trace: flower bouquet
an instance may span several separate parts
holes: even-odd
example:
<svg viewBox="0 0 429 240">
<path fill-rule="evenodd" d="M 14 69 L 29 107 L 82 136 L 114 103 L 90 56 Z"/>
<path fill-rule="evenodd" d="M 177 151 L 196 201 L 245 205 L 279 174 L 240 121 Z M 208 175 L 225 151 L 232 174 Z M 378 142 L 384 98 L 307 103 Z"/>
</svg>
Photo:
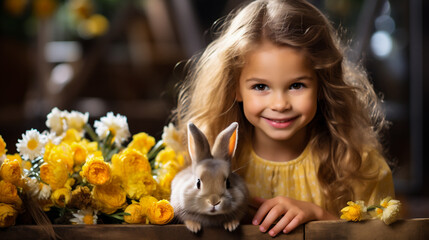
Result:
<svg viewBox="0 0 429 240">
<path fill-rule="evenodd" d="M 27 210 L 31 212 L 37 224 L 40 213 L 33 208 L 41 209 L 53 224 L 137 223 L 142 224 L 165 224 L 171 221 L 174 215 L 173 209 L 169 203 L 170 188 L 171 182 L 175 175 L 184 165 L 183 151 L 174 125 L 165 126 L 161 140 L 156 143 L 154 138 L 143 132 L 133 135 L 131 141 L 127 144 L 130 134 L 126 117 L 110 112 L 94 122 L 94 130 L 88 123 L 89 114 L 75 111 L 68 112 L 54 108 L 47 116 L 46 126 L 50 129 L 40 133 L 34 129 L 26 131 L 16 145 L 18 153 L 13 155 L 6 154 L 6 145 L 0 135 L 0 227 L 14 226 L 17 215 Z"/>
<path fill-rule="evenodd" d="M 397 220 L 399 216 L 401 204 L 399 200 L 392 199 L 391 197 L 387 197 L 382 199 L 379 205 L 364 206 L 366 204 L 362 201 L 355 201 L 357 202 L 350 201 L 346 204 L 349 204 L 341 210 L 342 214 L 340 218 L 348 221 L 356 221 L 354 222 L 370 219 L 378 219 L 382 220 L 385 224 L 389 225 Z"/>
</svg>

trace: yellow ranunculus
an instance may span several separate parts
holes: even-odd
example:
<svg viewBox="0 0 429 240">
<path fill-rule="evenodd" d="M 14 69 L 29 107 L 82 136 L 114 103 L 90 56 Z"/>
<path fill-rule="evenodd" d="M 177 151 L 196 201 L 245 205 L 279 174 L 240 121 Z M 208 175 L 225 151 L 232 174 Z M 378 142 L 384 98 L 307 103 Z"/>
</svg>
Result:
<svg viewBox="0 0 429 240">
<path fill-rule="evenodd" d="M 347 204 L 349 205 L 341 210 L 342 216 L 341 214 L 341 219 L 344 219 L 348 221 L 358 221 L 362 220 L 366 218 L 366 208 L 363 201 L 356 201 L 356 203 L 351 201 L 347 202 Z"/>
<path fill-rule="evenodd" d="M 6 227 L 13 226 L 18 215 L 18 211 L 11 206 L 11 205 L 3 203 L 0 202 L 0 227 Z"/>
<path fill-rule="evenodd" d="M 96 185 L 102 185 L 107 183 L 111 178 L 111 169 L 109 164 L 105 162 L 102 156 L 91 156 L 85 163 L 82 168 L 80 175 L 86 179 L 89 183 Z"/>
<path fill-rule="evenodd" d="M 17 186 L 22 186 L 22 171 L 21 164 L 17 159 L 13 159 L 7 158 L 6 159 L 0 168 L 0 178 Z"/>
<path fill-rule="evenodd" d="M 64 208 L 70 201 L 71 197 L 71 193 L 70 189 L 66 188 L 61 188 L 56 190 L 52 193 L 51 198 L 55 205 L 59 207 Z"/>
<path fill-rule="evenodd" d="M 150 149 L 155 145 L 155 138 L 147 134 L 147 133 L 142 132 L 134 135 L 133 136 L 133 140 L 129 143 L 128 148 L 133 149 L 135 149 L 139 151 L 143 154 L 147 154 Z"/>
<path fill-rule="evenodd" d="M 109 183 L 102 185 L 97 185 L 93 188 L 92 195 L 96 205 L 97 209 L 102 212 L 108 214 L 112 214 L 117 210 L 124 207 L 126 204 L 126 193 L 121 187 L 118 181 L 114 179 L 114 180 Z"/>
<path fill-rule="evenodd" d="M 150 207 L 148 212 L 147 213 L 149 220 L 152 224 L 166 224 L 170 222 L 173 219 L 174 215 L 174 210 L 170 203 L 166 200 L 160 200 L 154 204 Z"/>
<path fill-rule="evenodd" d="M 80 141 L 79 143 L 73 142 L 71 145 L 72 150 L 73 154 L 74 164 L 76 166 L 80 166 L 85 162 L 88 155 L 88 152 L 84 145 Z"/>
<path fill-rule="evenodd" d="M 63 139 L 62 138 L 62 142 L 66 143 L 71 145 L 71 144 L 75 142 L 79 142 L 81 139 L 82 138 L 79 131 L 77 129 L 71 128 L 67 130 L 65 135 Z"/>
<path fill-rule="evenodd" d="M 15 209 L 20 210 L 22 205 L 22 201 L 19 196 L 17 190 L 16 186 L 11 183 L 1 180 L 0 183 L 0 203 L 4 203 L 13 205 Z"/>
<path fill-rule="evenodd" d="M 124 221 L 128 223 L 135 224 L 146 223 L 146 216 L 141 205 L 139 203 L 135 203 L 135 202 L 131 204 L 127 206 L 127 207 L 124 211 L 125 213 L 129 213 L 131 215 L 124 215 Z"/>
<path fill-rule="evenodd" d="M 151 172 L 151 167 L 149 162 L 146 156 L 140 152 L 134 149 L 127 148 L 119 154 L 115 154 L 112 158 L 112 161 L 114 174 L 124 178 L 128 177 L 131 174 L 138 174 L 144 172 Z"/>
<path fill-rule="evenodd" d="M 155 198 L 149 195 L 145 196 L 140 199 L 140 203 L 150 222 L 150 223 L 155 224 L 166 224 L 172 220 L 174 216 L 174 212 L 173 208 L 170 203 L 166 200 L 161 200 L 159 201 Z"/>
<path fill-rule="evenodd" d="M 157 183 L 153 177 L 150 172 L 142 172 L 144 173 L 137 174 L 133 174 L 122 180 L 122 185 L 129 198 L 134 199 L 138 199 L 144 195 L 149 195 L 153 193 L 156 189 L 157 185 Z"/>
<path fill-rule="evenodd" d="M 6 144 L 4 140 L 0 134 L 0 159 L 5 153 L 6 155 L 7 150 L 6 149 Z"/>
<path fill-rule="evenodd" d="M 60 165 L 65 164 L 65 165 L 70 173 L 72 172 L 74 163 L 73 153 L 72 149 L 68 144 L 64 143 L 58 144 L 60 145 L 56 145 L 49 143 L 45 146 L 44 162 L 54 165 Z"/>
<path fill-rule="evenodd" d="M 55 164 L 45 163 L 41 165 L 40 170 L 40 178 L 46 183 L 54 190 L 64 187 L 65 183 L 66 183 L 69 175 L 69 172 L 66 165 L 61 163 Z"/>
<path fill-rule="evenodd" d="M 98 151 L 98 142 L 91 142 L 86 139 L 81 139 L 83 140 L 79 143 L 83 145 L 88 152 L 88 154 L 91 154 L 97 151 Z"/>
</svg>

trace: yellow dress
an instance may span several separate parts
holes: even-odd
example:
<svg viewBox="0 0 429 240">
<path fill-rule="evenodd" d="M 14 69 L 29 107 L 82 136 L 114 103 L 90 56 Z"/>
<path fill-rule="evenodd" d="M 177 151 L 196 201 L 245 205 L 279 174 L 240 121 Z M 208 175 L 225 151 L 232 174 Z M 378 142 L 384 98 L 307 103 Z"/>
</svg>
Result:
<svg viewBox="0 0 429 240">
<path fill-rule="evenodd" d="M 247 163 L 242 163 L 245 167 L 242 173 L 249 189 L 250 197 L 272 198 L 276 196 L 285 196 L 299 200 L 311 202 L 321 206 L 325 206 L 325 200 L 317 179 L 318 162 L 314 155 L 310 153 L 310 148 L 308 145 L 300 156 L 293 160 L 285 162 L 275 162 L 266 160 L 258 156 L 252 149 Z M 382 156 L 375 151 L 371 151 L 364 154 L 361 170 L 367 172 L 372 172 L 377 176 L 371 180 L 359 181 L 353 185 L 354 195 L 356 199 L 349 199 L 354 201 L 359 200 L 363 200 L 367 204 L 378 204 L 381 199 L 388 196 L 394 197 L 394 192 L 392 176 L 390 169 Z"/>
</svg>

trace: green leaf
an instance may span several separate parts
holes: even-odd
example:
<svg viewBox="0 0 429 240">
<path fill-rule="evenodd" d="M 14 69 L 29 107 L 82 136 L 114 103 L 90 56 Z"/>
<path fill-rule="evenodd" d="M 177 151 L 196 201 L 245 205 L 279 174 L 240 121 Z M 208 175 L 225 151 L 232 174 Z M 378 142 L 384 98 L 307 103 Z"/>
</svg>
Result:
<svg viewBox="0 0 429 240">
<path fill-rule="evenodd" d="M 97 135 L 92 128 L 88 123 L 86 123 L 83 128 L 84 128 L 84 129 L 88 134 L 92 141 L 99 142 L 99 139 Z"/>
<path fill-rule="evenodd" d="M 163 149 L 164 149 L 165 146 L 163 141 L 161 140 L 159 140 L 156 144 L 150 151 L 147 155 L 148 158 L 150 162 L 154 160 L 157 154 Z"/>
</svg>

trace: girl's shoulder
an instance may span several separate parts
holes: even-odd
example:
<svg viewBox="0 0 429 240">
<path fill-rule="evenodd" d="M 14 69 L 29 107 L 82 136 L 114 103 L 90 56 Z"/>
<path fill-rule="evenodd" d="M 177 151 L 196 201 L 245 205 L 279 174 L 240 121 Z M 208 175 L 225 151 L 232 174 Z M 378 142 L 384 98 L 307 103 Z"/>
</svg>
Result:
<svg viewBox="0 0 429 240">
<path fill-rule="evenodd" d="M 392 179 L 392 172 L 385 158 L 377 149 L 373 149 L 367 148 L 362 155 L 362 160 L 361 165 L 359 170 L 362 176 L 366 179 L 372 179 L 376 181 L 379 181 L 383 179 Z"/>
</svg>

